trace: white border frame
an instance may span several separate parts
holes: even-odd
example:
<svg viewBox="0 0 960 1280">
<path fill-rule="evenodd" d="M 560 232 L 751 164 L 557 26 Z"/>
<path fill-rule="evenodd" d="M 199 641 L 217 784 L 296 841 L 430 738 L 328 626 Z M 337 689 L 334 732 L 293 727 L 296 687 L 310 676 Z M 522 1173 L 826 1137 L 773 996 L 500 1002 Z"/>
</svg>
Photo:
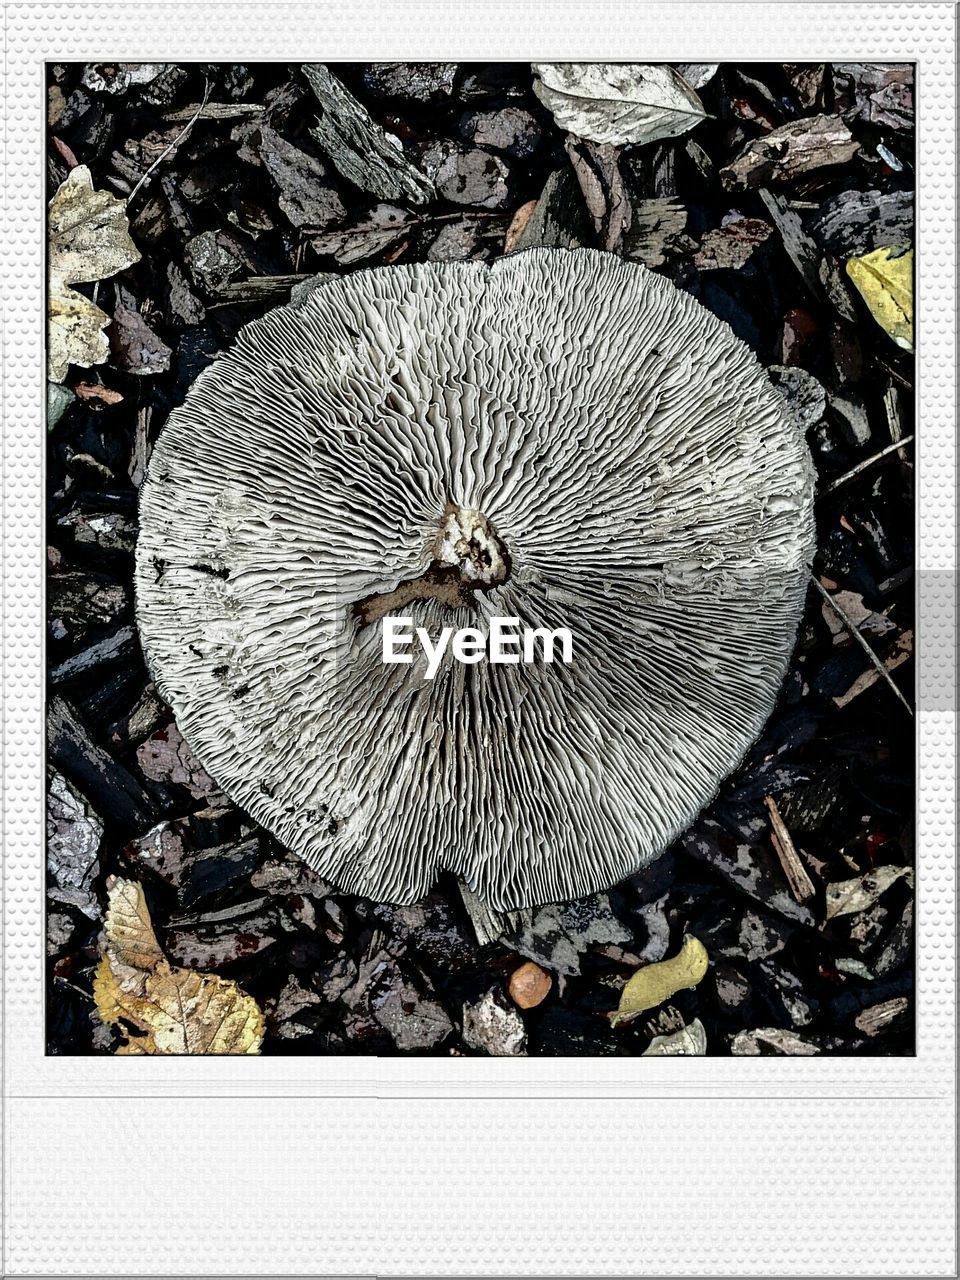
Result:
<svg viewBox="0 0 960 1280">
<path fill-rule="evenodd" d="M 4 1275 L 222 1274 L 953 1275 L 955 701 L 955 17 L 952 3 L 617 3 L 594 0 L 346 5 L 148 3 L 7 5 L 4 292 L 5 860 L 5 996 Z M 328 61 L 379 59 L 693 61 L 914 61 L 918 63 L 919 626 L 918 1051 L 916 1058 L 694 1059 L 48 1058 L 43 1044 L 43 680 L 43 109 L 44 60 Z"/>
</svg>

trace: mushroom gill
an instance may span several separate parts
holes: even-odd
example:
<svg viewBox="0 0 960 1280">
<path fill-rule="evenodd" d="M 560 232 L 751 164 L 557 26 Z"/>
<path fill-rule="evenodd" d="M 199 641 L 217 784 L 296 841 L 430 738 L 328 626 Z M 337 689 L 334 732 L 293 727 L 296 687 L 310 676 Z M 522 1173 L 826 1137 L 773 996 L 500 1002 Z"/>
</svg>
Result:
<svg viewBox="0 0 960 1280">
<path fill-rule="evenodd" d="M 160 690 L 203 765 L 232 798 L 340 889 L 400 903 L 416 900 L 447 867 L 498 910 L 562 900 L 605 888 L 652 860 L 687 826 L 750 747 L 772 707 L 793 645 L 813 551 L 812 468 L 802 435 L 751 353 L 724 324 L 661 276 L 595 251 L 531 250 L 495 262 L 394 266 L 327 281 L 244 328 L 232 350 L 202 374 L 157 441 L 142 494 L 136 605 L 143 646 Z M 434 679 L 425 679 L 422 656 L 405 666 L 383 663 L 379 620 L 402 611 L 435 641 L 443 627 L 488 627 L 491 617 L 517 617 L 523 627 L 572 630 L 572 663 L 465 664 L 447 652 Z"/>
</svg>

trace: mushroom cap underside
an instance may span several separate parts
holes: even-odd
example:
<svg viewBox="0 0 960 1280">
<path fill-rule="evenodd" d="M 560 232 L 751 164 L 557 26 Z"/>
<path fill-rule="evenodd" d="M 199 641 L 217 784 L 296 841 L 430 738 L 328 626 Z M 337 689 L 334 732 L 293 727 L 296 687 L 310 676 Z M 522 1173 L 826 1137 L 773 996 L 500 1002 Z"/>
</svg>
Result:
<svg viewBox="0 0 960 1280">
<path fill-rule="evenodd" d="M 143 488 L 137 560 L 137 616 L 148 664 L 183 733 L 206 769 L 235 801 L 339 888 L 385 901 L 411 902 L 448 868 L 498 910 L 568 899 L 607 887 L 654 859 L 693 819 L 749 748 L 772 708 L 792 649 L 813 552 L 812 468 L 803 436 L 750 351 L 722 322 L 662 277 L 613 256 L 587 250 L 531 250 L 486 264 L 420 264 L 363 271 L 327 282 L 243 328 L 233 348 L 203 373 L 160 434 Z M 492 617 L 518 618 L 521 627 L 572 630 L 572 662 L 464 665 L 447 653 L 431 680 L 420 655 L 408 666 L 382 662 L 380 609 L 410 616 L 436 642 L 442 628 L 487 627 Z"/>
</svg>

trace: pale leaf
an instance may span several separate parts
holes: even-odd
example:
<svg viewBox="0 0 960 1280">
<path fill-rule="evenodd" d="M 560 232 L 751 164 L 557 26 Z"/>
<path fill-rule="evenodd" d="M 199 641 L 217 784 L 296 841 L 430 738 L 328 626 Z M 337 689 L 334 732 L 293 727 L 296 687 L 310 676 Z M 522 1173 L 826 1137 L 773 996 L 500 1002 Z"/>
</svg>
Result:
<svg viewBox="0 0 960 1280">
<path fill-rule="evenodd" d="M 553 114 L 559 126 L 578 137 L 592 142 L 619 145 L 634 143 L 646 144 L 683 134 L 694 128 L 707 114 L 699 97 L 680 75 L 669 66 L 656 64 L 579 63 L 534 64 L 534 92 Z"/>
<path fill-rule="evenodd" d="M 850 258 L 846 264 L 846 272 L 862 296 L 874 318 L 896 344 L 909 351 L 913 351 L 913 249 L 887 246 L 860 257 Z"/>
<path fill-rule="evenodd" d="M 827 883 L 826 888 L 826 920 L 842 915 L 859 913 L 871 906 L 901 877 L 907 877 L 912 884 L 912 873 L 908 867 L 882 866 L 862 876 L 840 882 Z"/>
<path fill-rule="evenodd" d="M 62 380 L 70 363 L 85 367 L 104 362 L 110 350 L 103 330 L 110 322 L 110 317 L 69 285 L 99 281 L 117 273 L 141 258 L 130 236 L 125 202 L 104 191 L 94 191 L 90 170 L 84 165 L 73 169 L 50 201 L 48 224 L 49 308 L 48 375 L 55 383 Z"/>
<path fill-rule="evenodd" d="M 693 1019 L 689 1025 L 671 1034 L 655 1036 L 641 1056 L 706 1056 L 707 1042 L 705 1029 L 699 1019 Z"/>
<path fill-rule="evenodd" d="M 686 935 L 677 956 L 646 966 L 632 975 L 623 990 L 618 1008 L 611 1019 L 612 1025 L 634 1017 L 647 1010 L 655 1008 L 681 990 L 696 986 L 708 972 L 708 955 L 702 943 L 692 935 Z"/>
<path fill-rule="evenodd" d="M 94 979 L 94 999 L 101 1019 L 108 1024 L 126 1024 L 142 1034 L 130 1036 L 116 1052 L 126 1054 L 258 1054 L 264 1029 L 262 1013 L 253 998 L 232 981 L 219 976 L 171 966 L 159 948 L 141 886 L 132 881 L 117 879 L 110 885 L 104 953 Z"/>
</svg>

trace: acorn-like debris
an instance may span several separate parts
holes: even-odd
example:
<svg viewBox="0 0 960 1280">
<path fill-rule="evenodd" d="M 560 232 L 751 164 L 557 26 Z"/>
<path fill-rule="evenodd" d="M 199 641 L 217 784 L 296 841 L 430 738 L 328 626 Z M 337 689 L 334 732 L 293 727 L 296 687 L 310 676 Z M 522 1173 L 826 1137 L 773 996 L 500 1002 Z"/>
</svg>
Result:
<svg viewBox="0 0 960 1280">
<path fill-rule="evenodd" d="M 812 469 L 803 436 L 748 348 L 691 297 L 637 264 L 591 250 L 532 250 L 495 262 L 393 266 L 326 281 L 244 328 L 231 352 L 203 373 L 156 443 L 142 495 L 136 615 L 156 686 L 203 766 L 232 798 L 339 889 L 398 903 L 414 902 L 447 867 L 498 911 L 569 899 L 604 889 L 654 859 L 692 820 L 752 744 L 774 703 L 792 649 L 813 550 Z M 491 617 L 519 618 L 522 627 L 572 630 L 573 662 L 464 665 L 448 652 L 432 680 L 418 651 L 409 666 L 383 663 L 379 618 L 401 609 L 436 642 L 442 627 L 487 627 Z"/>
</svg>

